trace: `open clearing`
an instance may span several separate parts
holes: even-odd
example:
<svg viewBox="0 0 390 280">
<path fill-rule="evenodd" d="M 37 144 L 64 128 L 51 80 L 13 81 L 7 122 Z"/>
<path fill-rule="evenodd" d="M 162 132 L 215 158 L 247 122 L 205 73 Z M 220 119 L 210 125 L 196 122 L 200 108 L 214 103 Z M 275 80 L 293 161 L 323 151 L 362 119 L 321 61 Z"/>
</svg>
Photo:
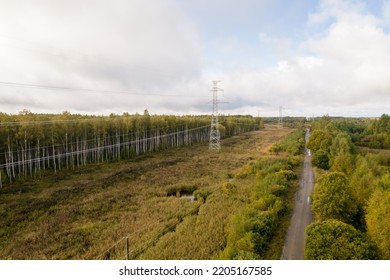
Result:
<svg viewBox="0 0 390 280">
<path fill-rule="evenodd" d="M 266 156 L 275 157 L 267 151 L 273 144 L 293 129 L 279 129 L 275 126 L 266 126 L 263 130 L 244 134 L 221 141 L 221 152 L 209 152 L 207 144 L 200 144 L 143 155 L 131 160 L 93 165 L 74 170 L 63 170 L 55 174 L 13 185 L 2 189 L 0 193 L 0 259 L 81 259 L 126 258 L 126 249 L 123 237 L 128 236 L 128 250 L 131 258 L 148 259 L 211 259 L 216 257 L 226 244 L 224 227 L 230 215 L 243 206 L 242 202 L 231 200 L 221 187 L 225 182 L 233 180 L 243 197 L 246 193 L 247 179 L 233 179 L 234 175 L 247 162 Z M 192 195 L 195 190 L 196 200 L 180 196 Z M 276 259 L 281 254 L 275 253 Z M 278 234 L 283 238 L 284 232 Z"/>
</svg>

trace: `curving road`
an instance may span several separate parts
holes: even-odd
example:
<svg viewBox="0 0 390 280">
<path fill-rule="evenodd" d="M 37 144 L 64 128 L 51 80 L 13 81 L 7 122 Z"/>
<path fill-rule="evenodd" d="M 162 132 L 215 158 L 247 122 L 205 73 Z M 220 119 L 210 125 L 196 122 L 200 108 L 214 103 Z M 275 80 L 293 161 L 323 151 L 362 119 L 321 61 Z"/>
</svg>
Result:
<svg viewBox="0 0 390 280">
<path fill-rule="evenodd" d="M 313 189 L 314 177 L 311 162 L 311 153 L 309 149 L 305 148 L 305 152 L 302 175 L 300 181 L 300 187 L 295 196 L 295 204 L 290 226 L 287 232 L 282 254 L 281 259 L 286 260 L 304 260 L 305 229 L 313 220 L 311 209 L 310 195 Z M 310 135 L 309 129 L 306 129 L 305 142 L 307 142 Z"/>
</svg>

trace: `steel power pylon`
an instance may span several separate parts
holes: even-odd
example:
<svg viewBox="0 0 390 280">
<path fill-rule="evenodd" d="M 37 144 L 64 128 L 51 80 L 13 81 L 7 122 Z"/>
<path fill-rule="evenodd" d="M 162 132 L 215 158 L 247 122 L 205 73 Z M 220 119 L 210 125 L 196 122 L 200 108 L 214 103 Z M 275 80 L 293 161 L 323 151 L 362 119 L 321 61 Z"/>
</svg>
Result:
<svg viewBox="0 0 390 280">
<path fill-rule="evenodd" d="M 210 137 L 209 146 L 209 150 L 220 150 L 220 135 L 218 119 L 218 92 L 223 90 L 218 88 L 218 83 L 221 81 L 213 81 L 213 90 L 212 88 L 213 96 L 213 107 L 211 124 Z"/>
</svg>

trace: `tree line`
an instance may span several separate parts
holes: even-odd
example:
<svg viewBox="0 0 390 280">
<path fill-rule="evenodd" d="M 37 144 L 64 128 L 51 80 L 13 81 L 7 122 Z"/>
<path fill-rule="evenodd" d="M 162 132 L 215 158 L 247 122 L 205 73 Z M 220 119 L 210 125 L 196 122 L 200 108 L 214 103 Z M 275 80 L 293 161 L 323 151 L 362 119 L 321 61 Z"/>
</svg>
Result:
<svg viewBox="0 0 390 280">
<path fill-rule="evenodd" d="M 380 118 L 375 120 L 371 121 L 362 134 L 361 139 L 359 139 L 359 144 L 365 146 L 372 148 L 385 149 L 390 149 L 390 115 L 383 114 Z"/>
<path fill-rule="evenodd" d="M 390 259 L 390 154 L 384 150 L 362 150 L 360 145 L 371 146 L 366 140 L 370 137 L 377 139 L 381 135 L 390 135 L 390 128 L 387 115 L 383 115 L 379 120 L 355 119 L 351 120 L 341 119 L 331 119 L 327 115 L 315 121 L 312 126 L 312 132 L 307 146 L 312 152 L 312 161 L 316 168 L 317 181 L 312 196 L 312 207 L 317 221 L 306 229 L 306 244 L 305 255 L 307 259 Z M 388 147 L 384 140 L 374 148 Z"/>
<path fill-rule="evenodd" d="M 40 176 L 47 170 L 59 170 L 79 167 L 91 163 L 97 163 L 134 157 L 140 154 L 158 151 L 172 147 L 176 147 L 208 141 L 210 132 L 210 116 L 197 116 L 150 115 L 146 109 L 143 114 L 129 114 L 102 116 L 77 115 L 66 112 L 59 114 L 35 114 L 27 110 L 23 110 L 17 115 L 11 115 L 0 112 L 0 187 L 4 184 L 30 176 Z M 261 119 L 248 116 L 221 116 L 220 132 L 222 138 L 253 130 L 259 129 L 262 124 Z"/>
</svg>

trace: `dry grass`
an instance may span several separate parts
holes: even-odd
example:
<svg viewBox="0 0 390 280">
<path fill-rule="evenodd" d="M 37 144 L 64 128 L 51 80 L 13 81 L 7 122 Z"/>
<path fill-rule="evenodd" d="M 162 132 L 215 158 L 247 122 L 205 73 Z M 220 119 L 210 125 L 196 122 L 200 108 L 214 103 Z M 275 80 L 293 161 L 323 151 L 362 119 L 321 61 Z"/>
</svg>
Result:
<svg viewBox="0 0 390 280">
<path fill-rule="evenodd" d="M 229 193 L 222 186 L 249 161 L 270 155 L 268 151 L 272 145 L 293 129 L 278 129 L 274 126 L 266 126 L 265 130 L 248 133 L 223 140 L 221 152 L 210 152 L 206 144 L 173 149 L 157 153 L 140 156 L 136 160 L 90 165 L 82 169 L 61 171 L 43 178 L 8 187 L 0 192 L 0 259 L 97 259 L 102 257 L 105 251 L 125 236 L 129 236 L 130 252 L 133 258 L 152 259 L 212 259 L 225 245 L 225 225 L 230 216 L 245 203 L 246 196 L 246 179 L 234 179 L 234 184 L 237 188 L 237 192 Z M 172 195 L 172 189 L 179 194 L 196 190 L 206 198 L 193 201 Z"/>
</svg>

